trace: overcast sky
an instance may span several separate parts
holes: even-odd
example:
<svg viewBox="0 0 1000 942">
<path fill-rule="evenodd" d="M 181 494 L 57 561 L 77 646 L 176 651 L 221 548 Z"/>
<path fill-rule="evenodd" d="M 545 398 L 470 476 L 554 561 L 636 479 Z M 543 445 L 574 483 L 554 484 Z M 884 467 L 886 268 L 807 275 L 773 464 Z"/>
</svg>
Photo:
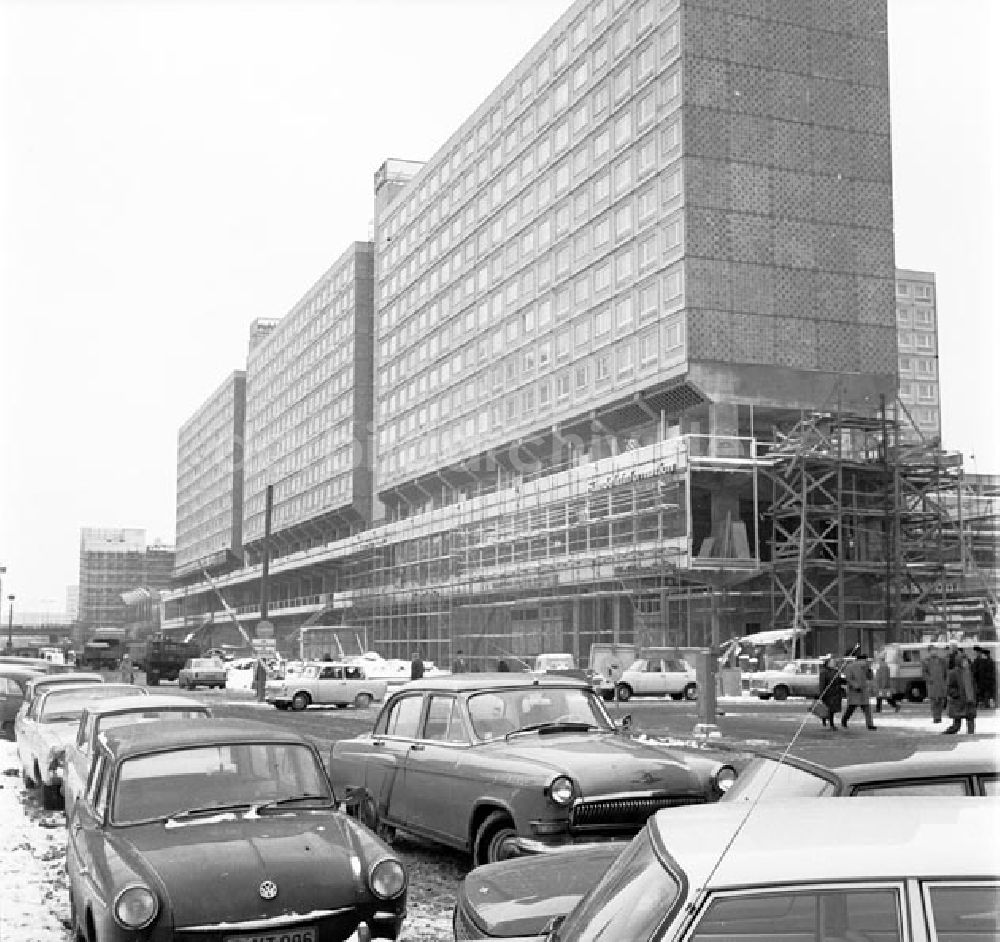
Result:
<svg viewBox="0 0 1000 942">
<path fill-rule="evenodd" d="M 284 315 L 352 241 L 370 235 L 373 173 L 386 157 L 426 159 L 445 141 L 568 6 L 567 0 L 436 0 L 120 2 L 0 0 L 0 515 L 0 564 L 7 567 L 2 594 L 16 593 L 15 609 L 62 609 L 66 586 L 77 582 L 79 530 L 84 526 L 142 527 L 151 539 L 174 542 L 176 431 L 232 370 L 244 367 L 250 320 Z M 996 0 L 888 0 L 897 266 L 937 273 L 944 446 L 965 453 L 969 470 L 1000 473 L 997 221 L 1000 216 L 998 26 Z"/>
</svg>

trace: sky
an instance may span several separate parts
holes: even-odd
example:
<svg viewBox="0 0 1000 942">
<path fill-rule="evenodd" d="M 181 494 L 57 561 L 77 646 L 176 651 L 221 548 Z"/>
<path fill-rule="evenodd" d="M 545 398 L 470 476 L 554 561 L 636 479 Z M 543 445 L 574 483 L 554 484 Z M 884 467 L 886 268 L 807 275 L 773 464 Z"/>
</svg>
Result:
<svg viewBox="0 0 1000 942">
<path fill-rule="evenodd" d="M 0 0 L 0 566 L 6 566 L 2 594 L 16 594 L 14 612 L 63 609 L 66 587 L 77 582 L 80 527 L 144 527 L 148 539 L 174 542 L 176 431 L 234 369 L 244 368 L 250 321 L 285 314 L 353 241 L 370 237 L 374 172 L 387 157 L 422 160 L 434 153 L 570 5 L 566 0 Z M 944 446 L 965 454 L 967 470 L 1000 474 L 998 283 L 1000 279 L 1000 71 L 996 60 L 1000 6 L 993 0 L 888 0 L 896 266 L 936 273 Z"/>
</svg>

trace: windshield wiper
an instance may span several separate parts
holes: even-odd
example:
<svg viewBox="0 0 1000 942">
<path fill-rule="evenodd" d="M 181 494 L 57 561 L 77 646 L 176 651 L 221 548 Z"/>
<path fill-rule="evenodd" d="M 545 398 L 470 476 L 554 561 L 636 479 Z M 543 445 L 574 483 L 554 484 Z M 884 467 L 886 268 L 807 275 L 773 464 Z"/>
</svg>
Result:
<svg viewBox="0 0 1000 942">
<path fill-rule="evenodd" d="M 304 793 L 304 794 L 285 797 L 264 802 L 254 805 L 258 812 L 265 809 L 276 808 L 288 804 L 301 801 L 320 801 L 326 804 L 332 804 L 332 800 L 329 795 Z"/>
<path fill-rule="evenodd" d="M 600 726 L 583 721 L 550 721 L 534 724 L 519 728 L 507 734 L 505 738 L 509 738 L 513 735 L 520 733 L 574 730 L 586 731 L 589 730 L 599 730 Z"/>
<path fill-rule="evenodd" d="M 170 821 L 194 816 L 202 814 L 210 814 L 236 810 L 243 808 L 248 808 L 253 806 L 253 802 L 249 801 L 241 801 L 232 803 L 191 808 L 182 810 L 174 813 L 169 816 Z"/>
</svg>

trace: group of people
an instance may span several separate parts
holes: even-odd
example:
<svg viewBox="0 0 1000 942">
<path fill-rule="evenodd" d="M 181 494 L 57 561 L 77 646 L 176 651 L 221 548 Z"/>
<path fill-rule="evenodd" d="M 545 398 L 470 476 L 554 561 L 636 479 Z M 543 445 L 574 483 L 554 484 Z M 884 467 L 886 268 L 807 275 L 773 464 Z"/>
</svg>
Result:
<svg viewBox="0 0 1000 942">
<path fill-rule="evenodd" d="M 963 649 L 950 650 L 946 661 L 937 645 L 930 645 L 922 664 L 922 675 L 931 709 L 933 723 L 941 723 L 944 714 L 953 722 L 942 732 L 946 734 L 959 733 L 964 719 L 968 733 L 974 733 L 978 706 L 990 708 L 996 705 L 996 675 L 994 662 L 988 651 L 977 646 L 973 649 L 976 656 L 974 662 Z M 869 730 L 876 730 L 870 701 L 875 700 L 875 712 L 881 712 L 883 700 L 899 712 L 898 701 L 901 695 L 891 690 L 887 663 L 880 659 L 873 671 L 866 653 L 860 652 L 851 660 L 836 661 L 830 654 L 825 656 L 819 672 L 819 706 L 815 707 L 824 725 L 834 732 L 839 718 L 840 727 L 846 729 L 852 716 L 860 708 Z"/>
</svg>

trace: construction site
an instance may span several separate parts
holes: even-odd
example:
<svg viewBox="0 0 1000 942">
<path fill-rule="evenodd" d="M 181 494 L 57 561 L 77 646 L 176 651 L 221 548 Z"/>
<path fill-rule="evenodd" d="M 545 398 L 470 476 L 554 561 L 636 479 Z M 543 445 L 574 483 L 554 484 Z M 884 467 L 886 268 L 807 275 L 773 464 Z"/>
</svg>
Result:
<svg viewBox="0 0 1000 942">
<path fill-rule="evenodd" d="M 246 646 L 262 622 L 279 650 L 293 657 L 302 626 L 351 626 L 365 648 L 388 658 L 407 658 L 414 649 L 438 664 L 449 665 L 459 649 L 472 669 L 494 669 L 500 659 L 526 660 L 541 652 L 566 651 L 585 666 L 592 644 L 628 644 L 635 647 L 716 648 L 729 639 L 773 629 L 788 631 L 800 656 L 852 648 L 874 651 L 887 642 L 976 635 L 991 638 L 997 609 L 997 547 L 1000 530 L 1000 479 L 965 475 L 960 457 L 911 435 L 897 405 L 867 417 L 829 412 L 802 414 L 753 437 L 684 434 L 630 447 L 598 460 L 541 469 L 537 475 L 481 466 L 479 483 L 463 499 L 335 541 L 282 555 L 280 548 L 259 564 L 206 578 L 170 593 L 163 627 L 172 635 L 207 634 L 215 645 Z"/>
</svg>

